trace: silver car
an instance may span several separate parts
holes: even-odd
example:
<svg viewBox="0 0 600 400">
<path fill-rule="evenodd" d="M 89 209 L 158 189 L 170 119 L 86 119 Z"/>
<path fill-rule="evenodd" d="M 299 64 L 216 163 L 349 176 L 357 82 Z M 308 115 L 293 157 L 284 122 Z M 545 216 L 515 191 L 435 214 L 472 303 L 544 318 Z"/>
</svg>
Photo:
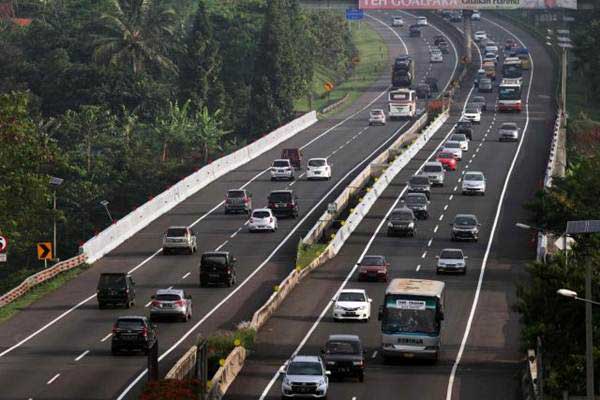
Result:
<svg viewBox="0 0 600 400">
<path fill-rule="evenodd" d="M 452 153 L 459 162 L 462 158 L 463 153 L 461 147 L 460 143 L 456 141 L 447 141 L 444 145 L 442 149 L 443 153 L 444 152 Z"/>
<path fill-rule="evenodd" d="M 466 173 L 463 178 L 462 185 L 462 195 L 473 194 L 478 194 L 485 195 L 486 187 L 486 179 L 483 173 L 478 171 L 472 171 Z"/>
<path fill-rule="evenodd" d="M 442 164 L 438 161 L 434 161 L 430 162 L 427 162 L 423 167 L 421 171 L 420 175 L 428 177 L 432 185 L 443 186 L 445 178 L 445 170 Z"/>
<path fill-rule="evenodd" d="M 465 275 L 467 270 L 466 261 L 468 257 L 464 256 L 462 249 L 448 248 L 442 250 L 439 256 L 436 256 L 437 260 L 438 260 L 437 264 L 436 273 L 447 272 L 459 272 Z"/>
<path fill-rule="evenodd" d="M 150 319 L 155 320 L 161 317 L 174 317 L 185 322 L 190 320 L 192 316 L 192 299 L 191 295 L 186 295 L 183 289 L 163 289 L 157 290 L 156 294 L 151 297 L 152 300 L 150 304 Z"/>
<path fill-rule="evenodd" d="M 516 123 L 511 122 L 507 122 L 502 124 L 498 130 L 498 139 L 500 142 L 505 141 L 519 141 L 519 134 L 520 130 Z"/>
<path fill-rule="evenodd" d="M 197 250 L 197 239 L 193 230 L 185 226 L 173 226 L 168 229 L 163 238 L 162 253 L 166 255 L 176 251 L 185 251 L 189 254 L 194 254 Z"/>
<path fill-rule="evenodd" d="M 271 180 L 280 180 L 278 179 L 294 180 L 294 170 L 289 159 L 277 159 L 273 161 L 271 169 Z"/>
<path fill-rule="evenodd" d="M 449 140 L 459 142 L 462 151 L 466 152 L 469 148 L 469 141 L 466 135 L 464 134 L 460 134 L 456 133 L 458 134 L 452 134 Z"/>
<path fill-rule="evenodd" d="M 304 398 L 302 397 L 325 399 L 327 395 L 330 371 L 326 370 L 321 358 L 317 356 L 310 356 L 296 355 L 289 361 L 285 370 L 282 374 L 283 376 L 281 391 L 282 399 L 293 398 Z"/>
</svg>

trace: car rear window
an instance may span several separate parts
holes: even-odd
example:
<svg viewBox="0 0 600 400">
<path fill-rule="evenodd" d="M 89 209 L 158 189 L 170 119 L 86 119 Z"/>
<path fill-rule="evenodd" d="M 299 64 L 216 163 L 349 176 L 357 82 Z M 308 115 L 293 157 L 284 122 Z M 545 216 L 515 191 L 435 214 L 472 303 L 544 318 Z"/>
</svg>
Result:
<svg viewBox="0 0 600 400">
<path fill-rule="evenodd" d="M 338 301 L 346 301 L 357 302 L 361 302 L 365 301 L 365 297 L 363 293 L 353 292 L 342 292 L 338 297 Z"/>
<path fill-rule="evenodd" d="M 274 167 L 288 167 L 290 165 L 289 161 L 285 160 L 277 160 L 279 161 L 274 161 L 273 164 Z"/>
<path fill-rule="evenodd" d="M 123 329 L 130 329 L 134 330 L 137 329 L 141 329 L 145 326 L 143 320 L 139 319 L 119 319 L 116 324 L 118 328 Z"/>
<path fill-rule="evenodd" d="M 393 212 L 391 216 L 391 219 L 398 220 L 409 220 L 413 219 L 413 214 L 406 211 L 401 211 L 399 212 Z"/>
<path fill-rule="evenodd" d="M 466 174 L 464 178 L 465 181 L 482 181 L 484 180 L 482 175 L 478 174 Z"/>
<path fill-rule="evenodd" d="M 517 129 L 517 128 L 516 124 L 509 123 L 506 123 L 502 124 L 500 129 L 512 130 Z"/>
<path fill-rule="evenodd" d="M 116 274 L 103 274 L 100 276 L 99 285 L 102 286 L 122 286 L 126 284 L 125 277 L 124 275 Z"/>
<path fill-rule="evenodd" d="M 450 140 L 455 141 L 466 141 L 466 136 L 463 134 L 454 134 L 456 135 L 452 135 Z"/>
<path fill-rule="evenodd" d="M 447 259 L 462 259 L 463 257 L 463 255 L 461 251 L 455 250 L 445 250 L 441 252 L 440 258 Z"/>
<path fill-rule="evenodd" d="M 427 185 L 431 182 L 429 182 L 429 178 L 425 177 L 412 177 L 409 182 L 412 184 L 419 185 Z"/>
<path fill-rule="evenodd" d="M 282 158 L 293 159 L 298 159 L 299 157 L 299 151 L 296 149 L 284 149 L 282 152 Z"/>
<path fill-rule="evenodd" d="M 360 348 L 357 342 L 343 341 L 328 341 L 326 347 L 326 353 L 331 354 L 357 354 L 360 352 Z"/>
<path fill-rule="evenodd" d="M 382 266 L 384 265 L 384 261 L 383 257 L 375 256 L 366 256 L 362 259 L 361 264 L 365 265 L 376 266 Z"/>
<path fill-rule="evenodd" d="M 270 213 L 267 211 L 254 211 L 252 215 L 252 217 L 257 218 L 266 218 L 270 217 Z"/>
<path fill-rule="evenodd" d="M 241 198 L 245 197 L 245 195 L 244 191 L 240 190 L 230 190 L 229 192 L 228 190 L 227 196 L 230 198 Z"/>
<path fill-rule="evenodd" d="M 269 201 L 274 202 L 287 202 L 291 200 L 291 193 L 283 192 L 274 192 L 276 193 L 271 193 L 269 196 Z"/>
<path fill-rule="evenodd" d="M 474 96 L 472 99 L 473 102 L 478 103 L 483 103 L 485 102 L 485 98 L 481 96 Z"/>
<path fill-rule="evenodd" d="M 441 172 L 443 171 L 443 167 L 439 165 L 425 165 L 423 169 L 424 172 L 432 173 L 437 172 Z"/>
<path fill-rule="evenodd" d="M 410 195 L 406 197 L 406 202 L 410 204 L 425 204 L 427 201 L 426 196 L 410 196 Z"/>
<path fill-rule="evenodd" d="M 205 265 L 218 266 L 222 266 L 226 265 L 226 256 L 224 255 L 204 255 L 203 254 L 201 263 Z"/>
<path fill-rule="evenodd" d="M 159 294 L 155 296 L 155 299 L 159 301 L 176 301 L 181 300 L 181 297 L 179 295 L 175 294 Z"/>
<path fill-rule="evenodd" d="M 438 159 L 454 159 L 454 155 L 451 153 L 445 152 L 443 152 L 438 154 Z"/>
<path fill-rule="evenodd" d="M 320 167 L 325 166 L 326 162 L 325 160 L 309 160 L 308 165 L 312 167 Z"/>
<path fill-rule="evenodd" d="M 460 148 L 460 144 L 456 142 L 449 142 L 445 144 L 445 147 L 448 148 L 452 149 L 453 148 Z"/>
<path fill-rule="evenodd" d="M 170 237 L 180 237 L 185 236 L 187 232 L 185 228 L 171 228 L 167 230 L 167 236 Z"/>
</svg>

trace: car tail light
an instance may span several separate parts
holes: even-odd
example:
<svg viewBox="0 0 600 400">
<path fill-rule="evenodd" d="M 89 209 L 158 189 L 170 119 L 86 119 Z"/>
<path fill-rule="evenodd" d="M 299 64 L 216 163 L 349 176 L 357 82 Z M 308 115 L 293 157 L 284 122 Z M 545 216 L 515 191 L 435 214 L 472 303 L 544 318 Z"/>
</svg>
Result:
<svg viewBox="0 0 600 400">
<path fill-rule="evenodd" d="M 273 223 L 273 219 L 271 216 L 269 219 L 270 224 L 271 223 Z"/>
<path fill-rule="evenodd" d="M 118 332 L 118 328 L 116 324 L 114 326 L 113 324 L 112 333 L 115 334 Z"/>
<path fill-rule="evenodd" d="M 181 307 L 185 306 L 185 304 L 184 300 L 178 300 L 174 303 L 178 306 Z"/>
<path fill-rule="evenodd" d="M 148 331 L 147 327 L 144 327 L 142 332 L 142 336 L 147 337 L 148 335 Z"/>
<path fill-rule="evenodd" d="M 151 302 L 151 306 L 154 307 L 159 307 L 161 303 L 159 301 L 155 300 Z"/>
<path fill-rule="evenodd" d="M 249 222 L 252 223 L 254 223 L 254 217 L 251 217 Z"/>
<path fill-rule="evenodd" d="M 292 207 L 295 205 L 291 202 L 287 204 L 288 207 Z"/>
<path fill-rule="evenodd" d="M 250 202 L 250 199 L 246 197 L 245 199 L 244 197 L 244 203 L 247 204 Z"/>
<path fill-rule="evenodd" d="M 269 208 L 274 208 L 275 207 L 275 203 L 271 202 L 269 202 Z"/>
</svg>

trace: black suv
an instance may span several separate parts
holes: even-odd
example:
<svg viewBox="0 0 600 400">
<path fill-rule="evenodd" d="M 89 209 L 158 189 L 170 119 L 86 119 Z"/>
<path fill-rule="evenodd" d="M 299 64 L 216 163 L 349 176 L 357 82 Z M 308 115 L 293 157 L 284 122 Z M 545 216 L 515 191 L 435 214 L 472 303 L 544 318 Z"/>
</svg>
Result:
<svg viewBox="0 0 600 400">
<path fill-rule="evenodd" d="M 100 276 L 97 288 L 97 297 L 98 305 L 100 309 L 104 308 L 109 305 L 123 305 L 127 308 L 129 308 L 135 304 L 135 283 L 132 277 L 126 273 L 102 273 Z"/>
<path fill-rule="evenodd" d="M 297 197 L 292 190 L 278 190 L 270 192 L 268 199 L 268 206 L 277 217 L 289 216 L 293 218 L 297 217 L 299 212 L 298 201 L 297 203 L 298 198 Z"/>
<path fill-rule="evenodd" d="M 420 37 L 421 35 L 421 31 L 419 26 L 417 25 L 410 25 L 409 28 L 409 37 Z"/>
<path fill-rule="evenodd" d="M 113 355 L 117 354 L 123 351 L 140 350 L 145 354 L 148 354 L 149 350 L 153 347 L 158 340 L 156 326 L 150 323 L 146 317 L 142 316 L 127 316 L 123 317 L 119 317 L 113 327 L 112 333 L 111 350 Z"/>
<path fill-rule="evenodd" d="M 387 236 L 393 236 L 398 234 L 410 236 L 414 237 L 416 232 L 416 219 L 414 214 L 412 210 L 406 207 L 402 207 L 393 210 L 388 220 Z"/>
<path fill-rule="evenodd" d="M 228 287 L 235 285 L 236 281 L 236 274 L 235 265 L 237 260 L 228 252 L 221 251 L 223 252 L 207 252 L 202 254 L 199 270 L 200 283 L 200 287 L 205 287 L 210 284 L 219 285 L 223 284 Z"/>
<path fill-rule="evenodd" d="M 407 193 L 424 193 L 428 199 L 430 198 L 431 188 L 431 184 L 429 178 L 425 176 L 416 175 L 416 176 L 411 177 L 408 183 Z"/>
<path fill-rule="evenodd" d="M 337 335 L 330 335 L 324 349 L 322 349 L 322 354 L 327 370 L 331 371 L 332 378 L 356 377 L 360 382 L 364 382 L 364 371 L 365 365 L 363 348 L 359 337 L 354 335 L 335 334 Z"/>
<path fill-rule="evenodd" d="M 469 240 L 478 241 L 479 233 L 479 229 L 481 225 L 478 221 L 476 216 L 471 214 L 456 214 L 454 221 L 450 224 L 452 227 L 451 236 L 451 240 L 455 241 L 458 240 Z"/>
<path fill-rule="evenodd" d="M 429 217 L 428 207 L 430 202 L 424 193 L 408 193 L 404 198 L 404 202 L 407 207 L 412 210 L 416 217 L 420 219 L 428 219 Z"/>
<path fill-rule="evenodd" d="M 462 120 L 457 122 L 454 132 L 457 133 L 461 134 L 465 134 L 468 139 L 472 141 L 473 131 L 473 124 L 469 121 L 465 120 Z"/>
</svg>

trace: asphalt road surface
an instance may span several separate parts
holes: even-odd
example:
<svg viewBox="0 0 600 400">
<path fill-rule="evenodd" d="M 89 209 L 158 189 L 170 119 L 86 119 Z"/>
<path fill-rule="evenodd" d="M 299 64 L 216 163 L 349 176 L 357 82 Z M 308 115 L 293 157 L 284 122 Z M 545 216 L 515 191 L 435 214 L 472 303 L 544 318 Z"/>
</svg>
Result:
<svg viewBox="0 0 600 400">
<path fill-rule="evenodd" d="M 536 256 L 530 233 L 518 230 L 514 224 L 527 218 L 523 205 L 541 186 L 548 154 L 554 116 L 552 61 L 543 46 L 526 33 L 506 22 L 485 15 L 485 19 L 474 24 L 474 30 L 484 30 L 501 46 L 507 38 L 515 38 L 531 50 L 532 68 L 524 76 L 524 102 L 529 104 L 521 114 L 496 113 L 493 106 L 483 117 L 457 171 L 447 173 L 445 186 L 432 189 L 429 220 L 417 222 L 417 235 L 413 238 L 387 238 L 383 221 L 405 189 L 405 182 L 429 159 L 451 131 L 461 113 L 455 113 L 433 139 L 397 177 L 347 242 L 338 256 L 310 275 L 290 296 L 257 336 L 257 347 L 225 397 L 231 400 L 280 398 L 281 380 L 277 373 L 291 354 L 317 355 L 331 334 L 358 334 L 367 350 L 367 364 L 364 384 L 351 380 L 331 382 L 328 398 L 353 400 L 370 399 L 439 399 L 504 400 L 517 398 L 523 355 L 520 351 L 518 315 L 510 309 L 515 300 L 516 285 L 525 278 L 524 265 Z M 443 323 L 441 352 L 437 363 L 408 361 L 385 364 L 378 353 L 380 346 L 380 326 L 377 315 L 387 283 L 358 283 L 355 265 L 364 254 L 383 254 L 391 262 L 390 277 L 437 279 L 446 282 L 445 319 Z M 365 288 L 372 299 L 372 318 L 368 323 L 334 322 L 331 316 L 331 300 L 340 289 L 345 288 Z M 479 242 L 451 243 L 449 224 L 457 213 L 475 213 L 482 224 Z M 461 247 L 468 257 L 466 275 L 435 275 L 436 256 L 447 247 Z M 483 171 L 487 178 L 487 193 L 483 196 L 468 197 L 461 194 L 461 179 L 466 171 Z M 498 142 L 496 132 L 502 122 L 517 122 L 523 133 L 521 142 Z M 463 86 L 458 96 L 463 100 L 477 92 Z M 495 105 L 495 92 L 485 95 L 489 105 Z"/>
<path fill-rule="evenodd" d="M 198 334 L 207 335 L 218 329 L 232 329 L 239 321 L 250 320 L 252 313 L 271 295 L 273 286 L 293 269 L 298 238 L 310 228 L 327 205 L 362 168 L 405 130 L 407 122 L 391 122 L 381 127 L 368 127 L 368 113 L 371 108 L 384 108 L 391 75 L 387 72 L 353 104 L 335 118 L 322 120 L 276 148 L 214 182 L 154 222 L 96 263 L 93 267 L 54 293 L 24 309 L 0 327 L 0 399 L 96 399 L 135 398 L 145 380 L 146 358 L 141 355 L 113 357 L 110 352 L 111 326 L 119 315 L 147 315 L 145 306 L 157 289 L 171 287 L 185 289 L 194 298 L 194 315 L 189 323 L 158 323 L 161 373 L 165 373 L 193 342 Z M 222 202 L 226 189 L 244 187 L 252 191 L 254 207 L 264 206 L 269 191 L 292 187 L 299 197 L 300 215 L 298 219 L 280 220 L 278 232 L 271 234 L 249 234 L 244 225 L 246 218 L 241 215 L 223 215 Z M 433 74 L 444 87 L 457 67 L 457 55 L 452 49 L 444 63 L 430 66 L 426 40 L 439 33 L 432 28 L 427 29 L 423 38 L 407 38 L 406 32 L 398 33 L 376 19 L 367 19 L 368 23 L 382 35 L 390 50 L 390 66 L 394 57 L 407 52 L 415 58 L 418 67 L 417 80 Z M 271 182 L 267 170 L 273 159 L 278 158 L 282 148 L 301 147 L 306 160 L 312 157 L 328 157 L 334 168 L 331 181 L 309 182 L 302 178 L 292 182 Z M 94 296 L 99 273 L 131 271 L 136 283 L 136 305 L 131 309 L 99 310 Z M 232 288 L 199 288 L 198 271 L 199 253 L 216 249 L 231 251 L 238 259 L 238 285 Z M 195 255 L 163 256 L 160 252 L 162 235 L 170 225 L 192 225 L 199 238 L 199 252 Z"/>
</svg>

